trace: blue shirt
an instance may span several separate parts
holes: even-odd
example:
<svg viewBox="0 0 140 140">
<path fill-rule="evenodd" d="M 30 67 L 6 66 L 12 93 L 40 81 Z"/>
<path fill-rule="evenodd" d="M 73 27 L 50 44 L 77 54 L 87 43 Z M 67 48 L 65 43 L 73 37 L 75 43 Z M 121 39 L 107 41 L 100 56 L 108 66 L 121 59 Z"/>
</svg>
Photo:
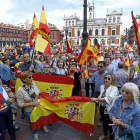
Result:
<svg viewBox="0 0 140 140">
<path fill-rule="evenodd" d="M 24 50 L 22 47 L 22 50 L 23 54 L 26 52 L 30 53 L 30 48 L 28 47 L 27 46 Z"/>
<path fill-rule="evenodd" d="M 128 75 L 123 69 L 119 69 L 118 71 L 113 74 L 116 76 L 117 80 L 117 87 L 122 87 L 127 81 L 128 83 Z"/>
<path fill-rule="evenodd" d="M 19 65 L 19 68 L 21 72 L 26 71 L 28 71 L 32 63 L 30 60 L 28 64 L 22 63 L 24 64 Z M 38 70 L 36 69 L 39 69 L 37 64 L 34 62 L 33 61 L 34 69 Z"/>
<path fill-rule="evenodd" d="M 111 74 L 115 73 L 115 67 L 113 65 L 109 64 L 110 65 L 106 66 L 106 71 L 109 73 L 113 73 Z"/>
<path fill-rule="evenodd" d="M 11 71 L 10 67 L 11 66 L 7 67 L 4 65 L 2 65 L 1 68 L 1 79 L 3 79 L 5 81 L 12 80 Z"/>
<path fill-rule="evenodd" d="M 118 63 L 122 61 L 121 60 L 120 58 L 117 59 L 113 58 L 115 59 L 111 62 L 111 66 L 112 64 L 115 68 L 115 71 L 118 71 L 119 67 L 118 69 Z"/>
<path fill-rule="evenodd" d="M 139 82 L 139 78 L 134 78 L 133 81 L 133 83 L 137 84 L 135 85 L 140 85 Z"/>
<path fill-rule="evenodd" d="M 89 80 L 90 83 L 95 83 L 95 91 L 100 92 L 100 86 L 103 85 L 104 85 L 104 80 L 103 82 L 104 76 L 109 72 L 105 71 L 104 74 L 100 77 L 99 71 L 98 71 L 96 72 L 95 72 L 91 78 Z"/>
<path fill-rule="evenodd" d="M 116 99 L 114 105 L 112 107 L 109 112 L 109 117 L 115 116 L 116 119 L 121 119 L 122 122 L 127 125 L 127 129 L 125 129 L 120 126 L 119 127 L 119 137 L 124 137 L 127 133 L 128 139 L 134 140 L 133 135 L 133 126 L 136 130 L 138 135 L 138 139 L 140 140 L 140 107 L 137 103 L 136 105 L 132 100 L 130 103 L 122 112 L 123 113 L 119 113 L 121 112 L 122 101 L 123 102 L 122 96 L 121 96 L 117 98 Z M 115 131 L 117 126 L 113 126 L 112 129 L 113 127 L 113 132 Z"/>
</svg>

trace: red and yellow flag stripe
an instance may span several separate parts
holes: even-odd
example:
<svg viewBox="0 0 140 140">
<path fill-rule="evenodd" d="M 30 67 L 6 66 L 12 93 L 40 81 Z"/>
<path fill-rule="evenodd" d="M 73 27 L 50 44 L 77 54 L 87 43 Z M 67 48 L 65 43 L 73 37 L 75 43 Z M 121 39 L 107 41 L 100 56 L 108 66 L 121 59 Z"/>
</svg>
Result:
<svg viewBox="0 0 140 140">
<path fill-rule="evenodd" d="M 38 129 L 45 125 L 54 123 L 58 121 L 62 121 L 68 124 L 78 130 L 83 132 L 87 134 L 93 133 L 94 123 L 95 107 L 95 103 L 90 101 L 90 98 L 88 97 L 69 97 L 61 99 L 55 100 L 52 99 L 49 95 L 45 93 L 41 93 L 41 96 L 39 100 L 37 101 L 40 103 L 38 107 L 35 107 L 31 114 L 30 118 L 31 120 L 31 125 L 33 130 Z"/>
</svg>

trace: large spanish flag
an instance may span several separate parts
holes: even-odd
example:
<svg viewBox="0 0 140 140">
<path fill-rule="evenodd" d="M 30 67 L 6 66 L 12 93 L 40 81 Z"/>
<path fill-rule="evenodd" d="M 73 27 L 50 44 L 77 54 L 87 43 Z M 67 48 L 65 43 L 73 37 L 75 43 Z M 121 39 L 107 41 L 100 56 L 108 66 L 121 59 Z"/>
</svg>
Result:
<svg viewBox="0 0 140 140">
<path fill-rule="evenodd" d="M 83 132 L 87 134 L 93 133 L 94 123 L 95 107 L 95 103 L 90 101 L 90 98 L 88 97 L 69 97 L 61 99 L 55 100 L 52 99 L 49 95 L 45 93 L 41 93 L 41 96 L 39 100 L 37 101 L 40 103 L 38 107 L 35 107 L 30 116 L 31 124 L 33 130 L 38 129 L 45 125 L 54 123 L 58 121 L 62 121 L 68 124 L 78 130 Z"/>
<path fill-rule="evenodd" d="M 45 92 L 49 94 L 53 99 L 62 99 L 60 98 L 70 97 L 72 93 L 73 85 L 74 81 L 71 77 L 67 76 L 53 75 L 49 75 L 38 73 L 34 73 L 33 76 L 33 80 L 37 85 L 41 91 L 41 92 Z M 15 91 L 17 91 L 14 93 L 17 93 L 18 88 L 22 85 L 22 83 L 20 79 L 20 73 L 18 73 L 16 83 L 16 87 Z"/>
<path fill-rule="evenodd" d="M 49 41 L 46 40 L 42 38 L 43 37 L 39 34 L 37 37 L 36 43 L 35 50 L 38 51 L 45 53 L 45 54 L 50 56 L 51 54 Z M 39 29 L 43 29 L 41 28 L 45 29 L 45 30 L 49 36 L 50 32 L 49 29 L 47 25 L 47 22 L 44 9 L 44 6 L 42 6 L 41 19 L 40 17 Z"/>
<path fill-rule="evenodd" d="M 139 51 L 139 57 L 140 55 L 140 28 L 134 16 L 133 15 L 133 11 L 132 14 L 132 18 L 134 25 L 135 32 L 137 41 L 137 47 Z"/>
</svg>

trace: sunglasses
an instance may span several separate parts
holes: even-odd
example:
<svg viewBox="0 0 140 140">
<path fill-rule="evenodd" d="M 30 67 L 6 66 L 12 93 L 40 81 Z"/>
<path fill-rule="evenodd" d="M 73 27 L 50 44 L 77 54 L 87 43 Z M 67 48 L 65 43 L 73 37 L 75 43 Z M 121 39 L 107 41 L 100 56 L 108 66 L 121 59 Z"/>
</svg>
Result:
<svg viewBox="0 0 140 140">
<path fill-rule="evenodd" d="M 106 77 L 104 78 L 110 80 L 112 78 Z"/>
<path fill-rule="evenodd" d="M 122 89 L 121 91 L 126 93 L 128 95 L 130 93 Z"/>
<path fill-rule="evenodd" d="M 32 79 L 31 78 L 33 79 L 33 76 L 29 76 L 31 77 L 28 77 L 28 79 Z"/>
<path fill-rule="evenodd" d="M 46 68 L 51 68 L 49 67 L 43 67 Z"/>
<path fill-rule="evenodd" d="M 98 68 L 102 68 L 104 66 L 98 66 Z"/>
</svg>

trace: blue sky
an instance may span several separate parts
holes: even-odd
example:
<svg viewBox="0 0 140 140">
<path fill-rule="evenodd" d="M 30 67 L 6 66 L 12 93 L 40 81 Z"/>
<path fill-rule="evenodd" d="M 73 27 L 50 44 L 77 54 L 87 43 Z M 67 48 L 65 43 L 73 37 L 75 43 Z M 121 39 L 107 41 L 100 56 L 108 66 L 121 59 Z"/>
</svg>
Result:
<svg viewBox="0 0 140 140">
<path fill-rule="evenodd" d="M 40 21 L 40 17 L 42 5 L 44 5 L 47 21 L 49 23 L 55 24 L 60 30 L 63 29 L 64 23 L 63 19 L 65 13 L 65 16 L 69 16 L 74 14 L 75 13 L 81 19 L 83 19 L 83 0 L 0 0 L 0 11 L 1 15 L 0 18 L 0 22 L 8 23 L 16 25 L 21 22 L 25 23 L 25 19 L 29 19 L 30 23 L 32 23 L 33 14 L 36 13 L 38 21 L 39 19 Z M 131 10 L 133 10 L 135 16 L 136 15 L 140 15 L 140 9 L 139 11 L 140 5 L 140 1 L 136 0 L 94 0 L 95 8 L 96 18 L 106 18 L 107 8 L 109 12 L 110 12 L 114 11 L 112 10 L 121 11 L 121 7 L 123 12 L 122 20 L 123 24 L 121 28 L 121 34 L 124 34 L 123 30 L 127 27 L 128 28 L 132 25 Z M 88 2 L 92 2 L 92 0 L 88 0 Z"/>
</svg>

